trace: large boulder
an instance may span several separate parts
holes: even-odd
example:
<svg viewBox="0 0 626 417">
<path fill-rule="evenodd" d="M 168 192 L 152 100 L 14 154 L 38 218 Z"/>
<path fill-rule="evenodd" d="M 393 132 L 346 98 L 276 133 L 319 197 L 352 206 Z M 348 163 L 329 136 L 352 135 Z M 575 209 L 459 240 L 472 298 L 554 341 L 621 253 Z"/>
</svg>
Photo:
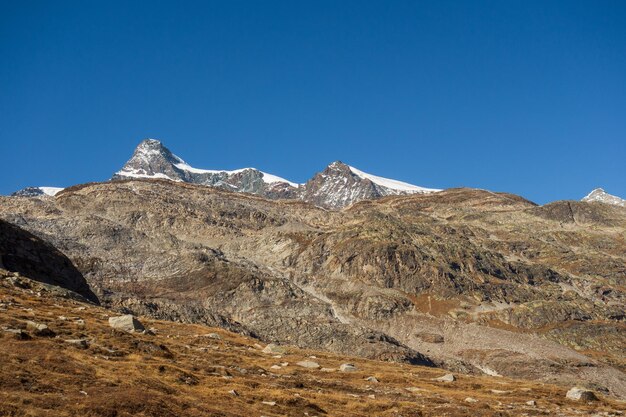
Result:
<svg viewBox="0 0 626 417">
<path fill-rule="evenodd" d="M 598 399 L 594 392 L 584 388 L 577 387 L 573 387 L 567 392 L 566 397 L 571 400 L 578 401 L 597 401 Z"/>
<path fill-rule="evenodd" d="M 140 332 L 145 330 L 144 326 L 139 322 L 135 316 L 129 314 L 124 316 L 110 317 L 109 320 L 109 325 L 114 328 L 127 332 Z"/>
</svg>

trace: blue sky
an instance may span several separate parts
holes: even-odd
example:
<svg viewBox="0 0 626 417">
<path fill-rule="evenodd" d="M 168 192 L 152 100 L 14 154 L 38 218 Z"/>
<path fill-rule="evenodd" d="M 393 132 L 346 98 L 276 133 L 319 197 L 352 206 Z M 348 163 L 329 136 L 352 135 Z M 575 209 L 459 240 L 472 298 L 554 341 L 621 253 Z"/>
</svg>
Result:
<svg viewBox="0 0 626 417">
<path fill-rule="evenodd" d="M 31 185 L 69 186 L 76 183 L 106 180 L 129 158 L 136 144 L 146 137 L 158 138 L 194 167 L 225 169 L 252 166 L 301 183 L 334 160 L 342 160 L 367 172 L 430 187 L 468 186 L 516 193 L 539 203 L 560 199 L 579 199 L 596 186 L 626 198 L 626 2 L 620 1 L 269 1 L 0 1 L 0 139 L 3 167 L 0 195 Z"/>
</svg>

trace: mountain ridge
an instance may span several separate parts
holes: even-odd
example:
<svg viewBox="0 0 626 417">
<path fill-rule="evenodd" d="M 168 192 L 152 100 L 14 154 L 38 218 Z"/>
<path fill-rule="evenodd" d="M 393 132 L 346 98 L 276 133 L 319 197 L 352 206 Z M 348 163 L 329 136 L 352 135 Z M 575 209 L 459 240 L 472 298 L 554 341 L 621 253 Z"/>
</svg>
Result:
<svg viewBox="0 0 626 417">
<path fill-rule="evenodd" d="M 321 207 L 335 209 L 344 207 L 361 200 L 374 199 L 389 195 L 403 195 L 436 192 L 441 190 L 422 187 L 369 174 L 338 161 L 331 163 L 320 173 L 316 174 L 304 184 L 299 184 L 254 168 L 245 168 L 233 170 L 213 170 L 201 169 L 190 166 L 181 158 L 175 155 L 157 139 L 146 139 L 138 145 L 129 161 L 113 175 L 112 180 L 135 178 L 145 178 L 166 179 L 175 181 L 192 183 L 259 195 L 271 199 L 297 199 L 311 203 Z"/>
<path fill-rule="evenodd" d="M 296 183 L 275 175 L 250 167 L 231 170 L 212 170 L 195 168 L 173 153 L 158 139 L 143 139 L 135 149 L 131 157 L 122 168 L 113 174 L 111 181 L 126 179 L 160 179 L 197 184 L 258 195 L 270 199 L 291 199 L 304 201 L 327 209 L 340 209 L 360 201 L 373 200 L 392 195 L 424 194 L 443 190 L 418 186 L 401 181 L 381 177 L 364 172 L 339 160 L 331 163 L 322 171 L 317 173 L 304 183 Z M 18 197 L 53 197 L 65 188 L 59 187 L 31 186 L 14 192 L 9 196 Z M 601 188 L 597 188 L 579 201 L 596 202 L 626 207 L 626 200 L 607 193 Z"/>
</svg>

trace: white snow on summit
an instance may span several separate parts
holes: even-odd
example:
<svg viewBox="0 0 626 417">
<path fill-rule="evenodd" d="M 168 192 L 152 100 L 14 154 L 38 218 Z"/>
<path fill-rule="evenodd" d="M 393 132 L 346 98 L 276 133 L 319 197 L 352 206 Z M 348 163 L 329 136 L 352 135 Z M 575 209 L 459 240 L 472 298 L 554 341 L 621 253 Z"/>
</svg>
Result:
<svg viewBox="0 0 626 417">
<path fill-rule="evenodd" d="M 172 165 L 178 169 L 184 171 L 197 174 L 224 174 L 229 175 L 236 174 L 251 169 L 262 173 L 262 180 L 267 184 L 286 183 L 296 188 L 300 185 L 280 177 L 252 168 L 245 168 L 233 170 L 211 170 L 195 168 L 186 163 L 182 158 L 166 150 L 171 156 L 173 160 Z M 139 162 L 149 164 L 153 157 L 161 155 L 162 150 L 160 141 L 156 139 L 145 139 L 137 148 L 132 158 L 126 165 Z M 152 178 L 167 179 L 175 181 L 182 181 L 179 179 L 175 179 L 163 173 L 158 173 L 148 174 L 142 169 L 133 169 L 125 166 L 115 174 L 119 176 L 138 178 Z"/>
<path fill-rule="evenodd" d="M 440 189 L 434 189 L 416 186 L 405 182 L 385 178 L 366 173 L 355 168 L 351 166 L 348 166 L 353 173 L 361 178 L 365 178 L 369 180 L 378 185 L 391 189 L 404 192 L 411 193 L 427 193 L 441 191 Z"/>
<path fill-rule="evenodd" d="M 626 207 L 626 200 L 616 196 L 607 193 L 601 188 L 595 189 L 585 197 L 581 199 L 581 201 L 590 202 L 598 202 L 615 205 L 619 206 Z"/>
</svg>

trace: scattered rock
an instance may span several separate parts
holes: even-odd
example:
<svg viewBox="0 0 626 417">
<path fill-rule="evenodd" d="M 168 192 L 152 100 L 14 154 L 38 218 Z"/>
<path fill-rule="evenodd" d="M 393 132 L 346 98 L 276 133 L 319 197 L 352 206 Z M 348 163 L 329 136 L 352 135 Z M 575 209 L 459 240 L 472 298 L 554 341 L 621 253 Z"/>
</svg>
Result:
<svg viewBox="0 0 626 417">
<path fill-rule="evenodd" d="M 269 368 L 271 369 L 278 370 L 278 369 L 282 369 L 282 367 L 278 365 L 273 365 Z"/>
<path fill-rule="evenodd" d="M 334 368 L 327 368 L 326 367 L 319 369 L 323 372 L 334 372 L 337 370 Z"/>
<path fill-rule="evenodd" d="M 444 338 L 442 335 L 434 333 L 423 332 L 421 333 L 416 334 L 417 337 L 424 342 L 431 343 L 442 343 L 444 342 Z"/>
<path fill-rule="evenodd" d="M 26 332 L 20 329 L 6 329 L 5 332 L 8 333 L 12 334 L 15 339 L 20 340 L 30 340 L 31 336 Z"/>
<path fill-rule="evenodd" d="M 270 406 L 275 406 L 276 404 L 276 402 L 272 401 L 263 401 L 262 404 Z"/>
<path fill-rule="evenodd" d="M 306 360 L 305 361 L 301 361 L 296 363 L 296 365 L 306 368 L 320 369 L 320 365 L 317 362 Z"/>
<path fill-rule="evenodd" d="M 443 382 L 452 382 L 456 380 L 455 376 L 452 374 L 446 374 L 446 375 L 436 378 L 431 379 L 434 381 Z"/>
<path fill-rule="evenodd" d="M 89 347 L 89 344 L 87 339 L 69 339 L 64 341 L 66 343 L 76 346 L 76 347 L 81 349 L 85 349 Z"/>
<path fill-rule="evenodd" d="M 500 390 L 494 389 L 490 389 L 490 393 L 491 391 L 492 393 L 501 395 L 502 394 L 510 393 L 510 391 Z"/>
<path fill-rule="evenodd" d="M 536 401 L 532 400 L 530 400 L 526 402 L 526 405 L 532 406 L 536 406 Z"/>
<path fill-rule="evenodd" d="M 129 314 L 124 316 L 110 317 L 109 320 L 109 325 L 113 328 L 128 332 L 139 332 L 145 330 L 144 326 L 137 320 L 135 316 Z"/>
<path fill-rule="evenodd" d="M 464 400 L 465 402 L 470 403 L 477 403 L 478 401 L 477 399 L 470 397 L 466 397 Z"/>
<path fill-rule="evenodd" d="M 594 392 L 583 388 L 577 387 L 573 387 L 567 393 L 565 397 L 571 400 L 580 401 L 597 401 L 598 399 Z"/>
<path fill-rule="evenodd" d="M 27 329 L 31 330 L 36 336 L 43 337 L 53 337 L 56 335 L 55 334 L 46 324 L 33 322 L 34 321 L 28 321 L 26 322 L 27 326 Z"/>
<path fill-rule="evenodd" d="M 286 353 L 286 349 L 284 347 L 277 345 L 273 343 L 269 343 L 262 351 L 263 353 L 272 354 L 282 354 Z"/>
<path fill-rule="evenodd" d="M 230 394 L 234 396 L 239 396 L 239 393 L 235 390 L 230 390 L 229 393 Z"/>
<path fill-rule="evenodd" d="M 355 365 L 347 363 L 343 363 L 345 364 L 341 364 L 339 369 L 343 372 L 353 372 L 357 370 L 357 368 Z"/>
<path fill-rule="evenodd" d="M 366 378 L 366 381 L 374 383 L 378 383 L 379 381 L 376 377 L 372 376 L 370 376 Z"/>
</svg>

